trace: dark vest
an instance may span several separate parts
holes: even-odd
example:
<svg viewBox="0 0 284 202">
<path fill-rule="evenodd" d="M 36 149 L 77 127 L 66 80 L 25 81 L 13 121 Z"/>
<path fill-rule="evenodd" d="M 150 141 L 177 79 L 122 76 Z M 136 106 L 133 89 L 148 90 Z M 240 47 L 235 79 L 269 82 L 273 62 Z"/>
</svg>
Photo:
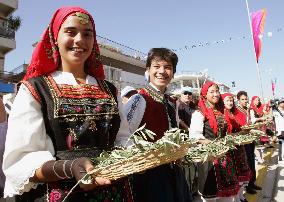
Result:
<svg viewBox="0 0 284 202">
<path fill-rule="evenodd" d="M 40 102 L 47 134 L 49 135 L 53 143 L 57 157 L 61 159 L 71 159 L 82 156 L 82 154 L 85 150 L 94 151 L 83 155 L 87 157 L 94 157 L 96 148 L 99 150 L 112 148 L 120 125 L 120 120 L 116 96 L 116 88 L 110 83 L 106 81 L 98 81 L 99 86 L 91 85 L 87 84 L 74 86 L 65 84 L 57 84 L 51 76 L 44 76 L 42 77 L 33 78 L 23 83 L 28 87 L 28 88 L 34 97 Z"/>
<path fill-rule="evenodd" d="M 154 141 L 158 140 L 159 139 L 163 136 L 164 132 L 168 130 L 169 128 L 169 122 L 168 117 L 169 115 L 171 126 L 172 128 L 177 127 L 176 116 L 175 104 L 173 103 L 169 100 L 169 96 L 162 94 L 156 91 L 156 90 L 149 86 L 147 86 L 147 87 L 140 90 L 139 89 L 139 94 L 141 94 L 145 100 L 146 102 L 146 107 L 140 126 L 143 126 L 146 122 L 146 128 L 152 131 L 157 134 Z"/>
<path fill-rule="evenodd" d="M 218 126 L 218 131 L 217 136 L 214 134 L 213 130 L 210 125 L 208 119 L 206 119 L 204 123 L 204 127 L 203 131 L 204 137 L 211 140 L 217 138 L 215 137 L 224 137 L 226 134 L 227 128 L 228 126 L 226 121 L 224 117 L 222 116 L 216 116 L 216 118 Z"/>
</svg>

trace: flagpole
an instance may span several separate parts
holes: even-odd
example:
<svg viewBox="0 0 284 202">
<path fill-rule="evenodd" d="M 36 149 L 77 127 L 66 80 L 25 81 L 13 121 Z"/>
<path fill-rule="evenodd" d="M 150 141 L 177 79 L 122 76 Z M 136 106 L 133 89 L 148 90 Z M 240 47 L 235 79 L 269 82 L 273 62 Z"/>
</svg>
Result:
<svg viewBox="0 0 284 202">
<path fill-rule="evenodd" d="M 259 66 L 259 62 L 258 64 L 257 60 L 255 60 L 256 62 L 256 66 L 258 78 L 260 85 L 260 90 L 262 101 L 264 101 L 263 89 L 261 76 Z M 251 35 L 252 42 L 254 43 L 253 34 L 252 25 L 250 15 L 248 3 L 248 0 L 246 0 L 247 13 L 248 15 L 249 24 Z M 255 52 L 255 51 L 253 48 L 253 52 Z M 254 48 L 254 46 L 252 47 Z"/>
</svg>

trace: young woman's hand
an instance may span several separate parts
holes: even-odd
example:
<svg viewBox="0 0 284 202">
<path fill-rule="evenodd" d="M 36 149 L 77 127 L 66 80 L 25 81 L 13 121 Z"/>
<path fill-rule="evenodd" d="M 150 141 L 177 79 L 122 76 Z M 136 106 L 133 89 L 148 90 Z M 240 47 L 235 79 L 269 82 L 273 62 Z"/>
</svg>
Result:
<svg viewBox="0 0 284 202">
<path fill-rule="evenodd" d="M 81 180 L 86 174 L 94 169 L 94 167 L 89 159 L 87 158 L 82 157 L 75 160 L 71 167 L 72 173 L 74 177 L 76 180 L 77 181 Z M 88 184 L 86 184 L 80 183 L 80 187 L 86 191 L 92 190 L 98 186 L 108 185 L 112 182 L 108 179 L 100 177 L 97 177 L 93 175 L 91 175 L 92 178 Z"/>
</svg>

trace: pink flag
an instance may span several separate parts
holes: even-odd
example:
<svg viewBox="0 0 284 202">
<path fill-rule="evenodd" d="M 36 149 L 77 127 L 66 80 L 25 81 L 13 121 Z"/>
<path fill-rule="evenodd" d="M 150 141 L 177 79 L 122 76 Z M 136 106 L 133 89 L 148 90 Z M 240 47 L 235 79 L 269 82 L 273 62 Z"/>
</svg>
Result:
<svg viewBox="0 0 284 202">
<path fill-rule="evenodd" d="M 276 79 L 273 80 L 275 81 L 271 80 L 272 89 L 273 97 L 275 94 L 276 80 Z"/>
<path fill-rule="evenodd" d="M 251 13 L 252 25 L 253 36 L 255 51 L 256 57 L 257 63 L 258 61 L 260 56 L 262 43 L 261 38 L 261 36 L 264 30 L 264 26 L 266 15 L 266 9 L 264 9 Z"/>
</svg>

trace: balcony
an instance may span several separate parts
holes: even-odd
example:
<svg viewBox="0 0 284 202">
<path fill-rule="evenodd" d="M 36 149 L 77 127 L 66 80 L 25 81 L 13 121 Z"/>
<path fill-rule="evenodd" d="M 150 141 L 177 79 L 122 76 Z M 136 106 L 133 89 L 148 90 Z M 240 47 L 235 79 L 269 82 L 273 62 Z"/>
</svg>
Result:
<svg viewBox="0 0 284 202">
<path fill-rule="evenodd" d="M 0 37 L 8 38 L 9 39 L 13 39 L 14 41 L 15 37 L 15 31 L 11 29 L 0 27 Z"/>
<path fill-rule="evenodd" d="M 14 40 L 15 38 L 15 31 L 11 30 L 8 30 L 0 27 L 0 52 L 5 55 L 7 53 L 16 48 L 16 41 Z"/>
<path fill-rule="evenodd" d="M 24 75 L 25 75 L 26 69 L 28 65 L 27 64 L 23 64 L 9 72 L 5 71 L 0 71 L 0 81 L 9 82 L 16 83 L 23 79 Z"/>
<path fill-rule="evenodd" d="M 0 15 L 4 17 L 7 17 L 8 16 L 15 11 L 18 7 L 18 0 L 0 0 Z"/>
</svg>

